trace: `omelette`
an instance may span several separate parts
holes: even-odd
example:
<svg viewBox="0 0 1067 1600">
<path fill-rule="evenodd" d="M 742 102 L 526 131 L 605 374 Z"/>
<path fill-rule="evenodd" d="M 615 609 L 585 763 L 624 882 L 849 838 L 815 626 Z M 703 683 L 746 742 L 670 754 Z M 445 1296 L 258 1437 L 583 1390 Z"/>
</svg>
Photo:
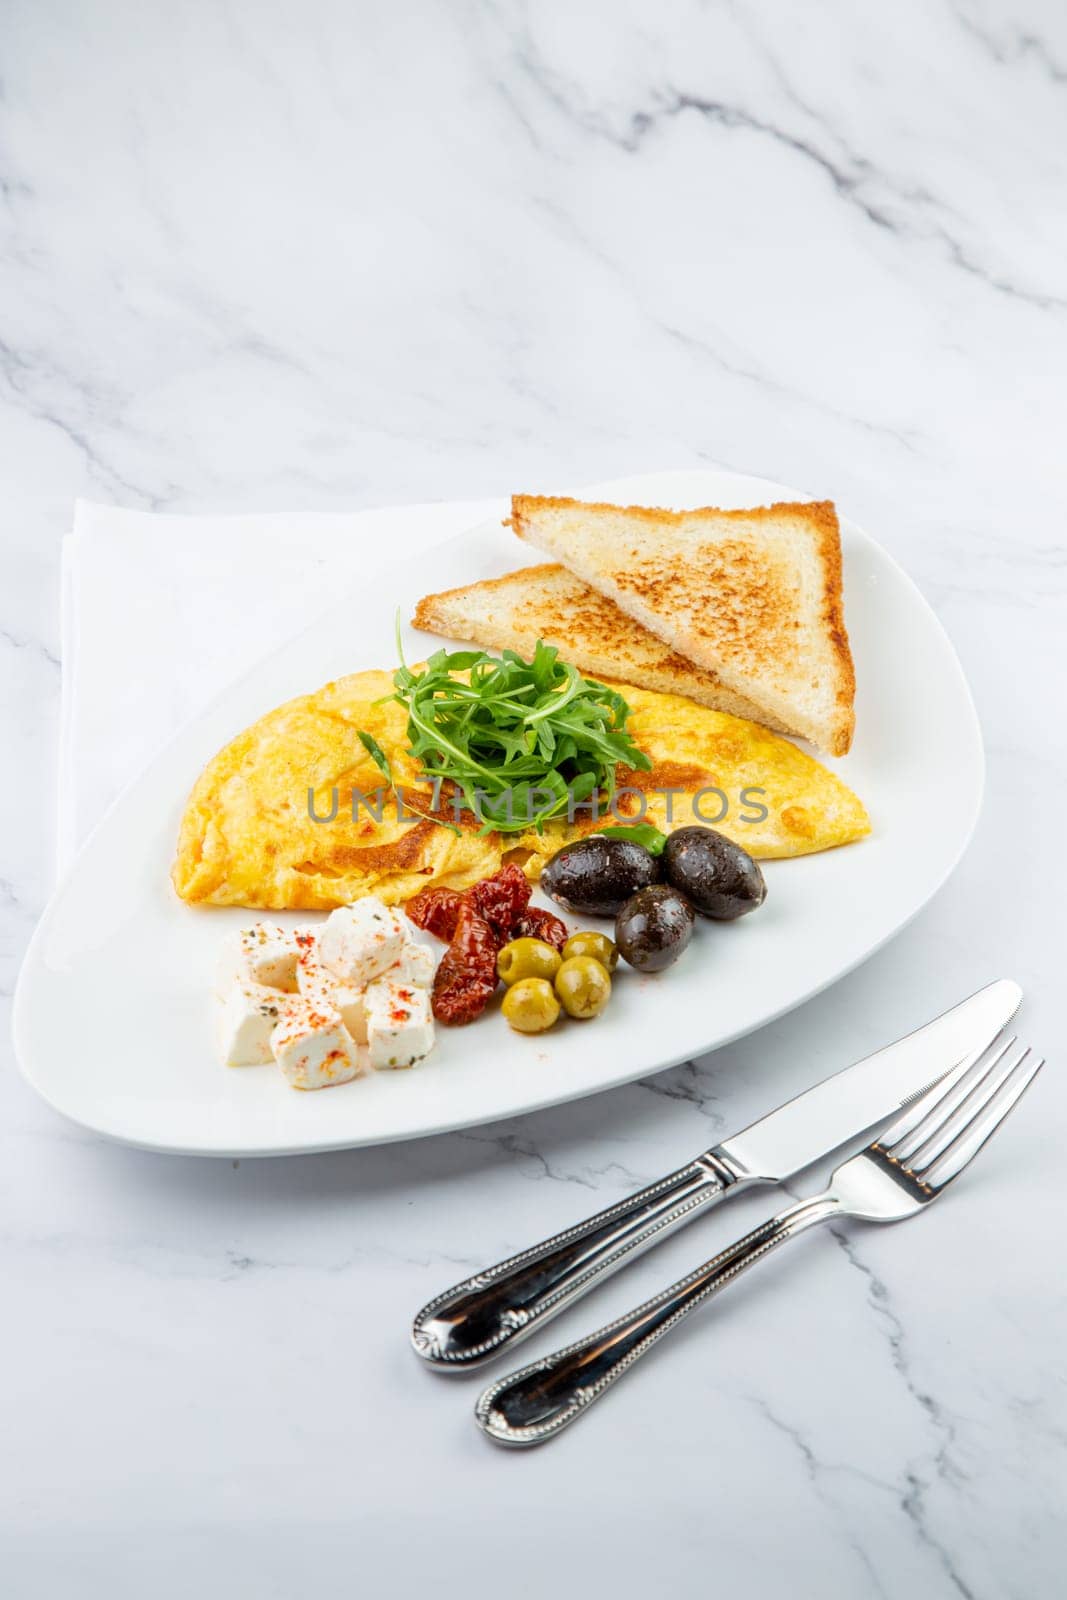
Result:
<svg viewBox="0 0 1067 1600">
<path fill-rule="evenodd" d="M 273 910 L 330 910 L 372 893 L 391 906 L 432 885 L 467 888 L 508 861 L 518 861 L 532 881 L 556 849 L 599 826 L 586 811 L 519 834 L 481 833 L 478 818 L 459 810 L 423 779 L 407 748 L 407 710 L 393 699 L 391 673 L 369 670 L 341 678 L 269 712 L 216 754 L 196 783 L 182 819 L 172 881 L 185 902 Z M 796 745 L 750 721 L 707 708 L 683 697 L 617 684 L 633 711 L 627 730 L 652 762 L 649 772 L 618 768 L 614 823 L 644 820 L 666 831 L 695 823 L 711 825 L 759 859 L 797 856 L 856 841 L 871 831 L 864 805 L 842 781 Z M 362 729 L 377 743 L 389 763 L 392 790 L 358 736 Z"/>
</svg>

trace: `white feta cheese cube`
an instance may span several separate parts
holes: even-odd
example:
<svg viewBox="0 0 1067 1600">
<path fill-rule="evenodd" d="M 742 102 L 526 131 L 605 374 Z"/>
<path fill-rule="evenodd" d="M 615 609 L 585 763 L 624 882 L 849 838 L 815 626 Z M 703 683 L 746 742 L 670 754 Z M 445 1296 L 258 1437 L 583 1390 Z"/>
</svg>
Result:
<svg viewBox="0 0 1067 1600">
<path fill-rule="evenodd" d="M 224 1065 L 236 1067 L 267 1064 L 272 1059 L 271 1036 L 280 1019 L 288 997 L 278 990 L 261 985 L 233 980 L 225 997 L 219 997 L 216 1024 L 218 1049 Z"/>
<path fill-rule="evenodd" d="M 432 986 L 436 965 L 435 954 L 431 949 L 410 938 L 405 944 L 399 957 L 383 976 L 391 982 L 427 989 Z"/>
<path fill-rule="evenodd" d="M 323 1008 L 315 1001 L 300 995 L 286 1002 L 281 1017 L 271 1037 L 271 1048 L 275 1059 L 290 1084 L 296 1089 L 313 1090 L 349 1081 L 366 1072 L 366 1054 L 353 1041 L 336 1010 Z"/>
<path fill-rule="evenodd" d="M 363 986 L 341 982 L 319 959 L 317 947 L 313 946 L 302 953 L 297 965 L 297 985 L 300 993 L 324 1009 L 335 1009 L 340 1013 L 343 1023 L 357 1044 L 365 1045 L 367 1041 L 367 1028 Z"/>
<path fill-rule="evenodd" d="M 429 996 L 425 990 L 409 984 L 395 984 L 387 977 L 368 984 L 365 994 L 370 1065 L 378 1071 L 409 1067 L 430 1052 L 434 1044 L 434 1029 Z"/>
<path fill-rule="evenodd" d="M 306 928 L 285 929 L 271 923 L 264 922 L 233 932 L 224 943 L 217 970 L 216 991 L 225 997 L 230 993 L 233 983 L 262 985 L 291 993 L 296 992 L 296 966 L 301 950 L 315 940 L 313 931 Z"/>
<path fill-rule="evenodd" d="M 341 981 L 358 985 L 365 984 L 380 976 L 399 958 L 405 943 L 404 922 L 399 914 L 374 897 L 368 897 L 332 912 L 320 931 L 318 943 L 319 956 L 325 966 Z"/>
</svg>

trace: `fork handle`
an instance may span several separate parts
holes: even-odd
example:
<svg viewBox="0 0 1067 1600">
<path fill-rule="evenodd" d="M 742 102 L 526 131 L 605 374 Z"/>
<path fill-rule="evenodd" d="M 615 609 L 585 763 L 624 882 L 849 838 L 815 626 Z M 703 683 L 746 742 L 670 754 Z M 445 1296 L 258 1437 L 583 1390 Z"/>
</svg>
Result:
<svg viewBox="0 0 1067 1600">
<path fill-rule="evenodd" d="M 623 1317 L 571 1345 L 497 1381 L 483 1392 L 474 1410 L 479 1427 L 495 1441 L 510 1446 L 532 1446 L 555 1436 L 612 1386 L 640 1357 L 705 1301 L 786 1240 L 835 1215 L 840 1205 L 829 1193 L 802 1202 L 766 1222 L 684 1278 Z"/>
<path fill-rule="evenodd" d="M 445 1291 L 417 1313 L 411 1338 L 417 1355 L 437 1370 L 460 1371 L 477 1367 L 525 1337 L 628 1260 L 746 1181 L 709 1153 L 585 1221 Z"/>
</svg>

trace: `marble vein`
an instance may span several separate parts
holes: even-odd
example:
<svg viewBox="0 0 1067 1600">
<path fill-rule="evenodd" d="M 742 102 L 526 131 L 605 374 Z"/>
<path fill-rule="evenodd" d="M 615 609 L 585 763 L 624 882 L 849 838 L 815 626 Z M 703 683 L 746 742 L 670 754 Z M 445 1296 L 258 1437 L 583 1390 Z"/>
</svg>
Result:
<svg viewBox="0 0 1067 1600">
<path fill-rule="evenodd" d="M 544 1179 L 569 1184 L 596 1191 L 603 1187 L 616 1188 L 625 1191 L 639 1187 L 644 1180 L 617 1160 L 598 1165 L 584 1165 L 575 1170 L 568 1170 L 562 1163 L 552 1160 L 530 1139 L 515 1133 L 484 1133 L 473 1130 L 456 1133 L 455 1137 L 460 1140 L 488 1146 L 513 1159 L 516 1171 L 526 1179 Z M 609 1178 L 611 1183 L 602 1183 Z"/>
<path fill-rule="evenodd" d="M 650 106 L 622 111 L 583 108 L 577 105 L 561 75 L 553 71 L 528 41 L 517 60 L 551 106 L 582 132 L 603 140 L 627 155 L 639 155 L 646 142 L 661 135 L 665 126 L 689 113 L 724 131 L 754 133 L 795 154 L 824 175 L 836 196 L 858 211 L 874 227 L 901 238 L 933 237 L 940 242 L 950 263 L 995 291 L 1043 310 L 1059 311 L 1067 307 L 1067 296 L 1042 293 L 1004 276 L 980 261 L 937 215 L 945 207 L 924 185 L 904 185 L 847 145 L 823 120 L 821 127 L 841 153 L 837 159 L 809 138 L 738 104 L 705 97 L 664 84 L 649 89 Z M 525 128 L 528 119 L 517 109 L 513 95 L 506 101 Z M 814 120 L 812 111 L 789 90 L 793 102 Z M 884 189 L 889 200 L 879 200 L 873 192 Z M 914 208 L 915 216 L 907 221 L 907 208 Z M 786 80 L 776 68 L 783 88 Z"/>
<path fill-rule="evenodd" d="M 831 1464 L 821 1459 L 801 1430 L 777 1414 L 762 1396 L 755 1395 L 748 1397 L 752 1407 L 770 1426 L 787 1440 L 795 1451 L 811 1486 L 834 1516 L 842 1538 L 861 1566 L 867 1583 L 873 1588 L 874 1594 L 891 1600 L 893 1591 L 887 1587 L 877 1565 L 860 1540 L 856 1539 L 840 1507 L 826 1490 L 825 1480 L 836 1472 L 843 1472 L 850 1476 L 857 1476 L 857 1469 L 849 1465 Z M 876 1490 L 893 1492 L 892 1487 L 866 1473 L 860 1475 Z"/>
<path fill-rule="evenodd" d="M 868 1303 L 884 1333 L 891 1364 L 910 1398 L 928 1421 L 937 1441 L 927 1469 L 949 1489 L 956 1490 L 967 1479 L 952 1454 L 956 1439 L 956 1424 L 943 1405 L 915 1381 L 908 1358 L 906 1328 L 894 1308 L 889 1287 L 862 1258 L 847 1226 L 837 1227 L 830 1223 L 828 1229 L 851 1267 L 861 1274 L 865 1282 Z M 913 1526 L 916 1536 L 932 1551 L 947 1577 L 964 1600 L 975 1600 L 975 1593 L 959 1573 L 954 1556 L 932 1528 L 928 1505 L 929 1477 L 916 1465 L 908 1465 L 899 1499 L 900 1508 Z"/>
<path fill-rule="evenodd" d="M 1005 66 L 1036 64 L 1052 83 L 1058 86 L 1067 85 L 1067 67 L 1060 63 L 1047 40 L 1019 26 L 1009 26 L 1007 39 L 1000 39 L 992 30 L 982 27 L 964 8 L 956 8 L 955 15 L 966 31 L 983 46 L 995 62 Z"/>
</svg>

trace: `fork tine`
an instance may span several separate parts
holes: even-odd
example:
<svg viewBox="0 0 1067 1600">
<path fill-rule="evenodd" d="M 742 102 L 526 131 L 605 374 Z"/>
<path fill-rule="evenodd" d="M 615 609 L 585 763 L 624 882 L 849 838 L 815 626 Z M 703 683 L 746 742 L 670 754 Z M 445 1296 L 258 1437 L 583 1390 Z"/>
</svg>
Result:
<svg viewBox="0 0 1067 1600">
<path fill-rule="evenodd" d="M 1002 1052 L 972 1087 L 962 1103 L 935 1127 L 929 1130 L 924 1142 L 913 1147 L 906 1163 L 913 1171 L 918 1172 L 929 1169 L 954 1141 L 978 1117 L 1016 1070 L 1031 1054 L 1030 1046 L 1023 1046 L 1017 1055 L 1010 1051 Z"/>
<path fill-rule="evenodd" d="M 1045 1063 L 1044 1058 L 1031 1059 L 1029 1051 L 1020 1060 L 1013 1072 L 998 1089 L 989 1103 L 983 1108 L 922 1176 L 921 1180 L 930 1190 L 939 1191 L 959 1175 L 997 1130 L 1019 1101 Z"/>
<path fill-rule="evenodd" d="M 996 1038 L 986 1046 L 973 1052 L 948 1073 L 911 1102 L 902 1113 L 880 1136 L 877 1142 L 882 1149 L 898 1158 L 905 1141 L 909 1141 L 908 1148 L 915 1148 L 922 1138 L 909 1139 L 937 1112 L 937 1123 L 959 1105 L 969 1092 L 974 1080 L 975 1069 L 986 1060 L 988 1053 L 997 1043 Z M 1008 1040 L 1001 1048 L 994 1060 L 998 1059 L 1005 1049 L 1009 1049 L 1014 1040 Z"/>
<path fill-rule="evenodd" d="M 925 1114 L 917 1120 L 906 1137 L 889 1146 L 887 1138 L 883 1137 L 882 1144 L 898 1162 L 911 1166 L 916 1153 L 980 1095 L 984 1096 L 991 1082 L 1008 1072 L 1002 1063 L 1018 1042 L 1016 1036 L 1003 1041 L 995 1041 L 984 1051 L 976 1053 L 971 1068 L 950 1085 L 948 1090 L 925 1108 Z"/>
</svg>

